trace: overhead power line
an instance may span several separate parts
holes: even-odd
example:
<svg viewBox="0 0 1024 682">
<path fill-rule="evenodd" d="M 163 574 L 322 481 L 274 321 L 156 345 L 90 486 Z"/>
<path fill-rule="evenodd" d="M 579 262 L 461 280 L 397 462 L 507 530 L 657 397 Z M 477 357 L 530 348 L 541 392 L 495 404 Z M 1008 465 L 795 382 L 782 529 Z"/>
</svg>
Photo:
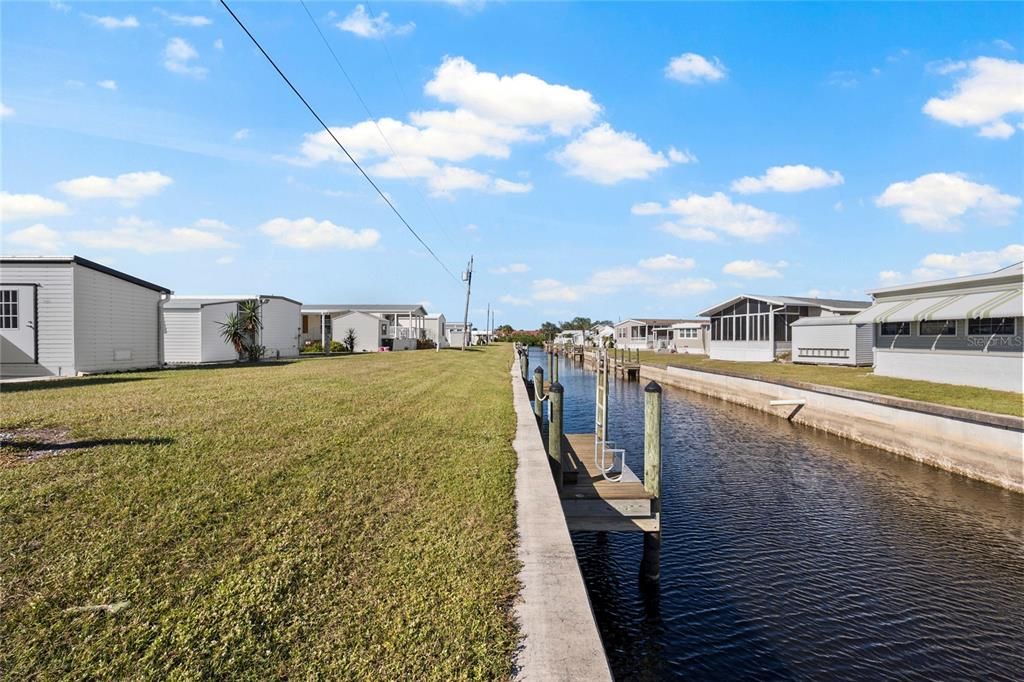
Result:
<svg viewBox="0 0 1024 682">
<path fill-rule="evenodd" d="M 456 281 L 460 281 L 436 254 L 398 210 L 392 202 L 338 139 L 330 128 L 323 120 L 300 92 L 284 73 L 259 42 L 230 7 L 225 0 L 219 1 L 275 70 L 342 151 L 389 207 L 407 229 L 445 271 Z"/>
<path fill-rule="evenodd" d="M 407 181 L 413 182 L 401 156 L 395 149 L 381 127 L 376 117 L 365 100 L 316 20 L 313 16 L 304 0 L 299 0 L 307 16 L 327 49 L 372 123 L 390 151 L 393 158 L 397 161 Z M 422 192 L 416 189 L 423 204 L 435 225 L 452 246 L 456 246 L 450 234 L 442 225 Z M 402 96 L 405 97 L 403 89 Z"/>
</svg>

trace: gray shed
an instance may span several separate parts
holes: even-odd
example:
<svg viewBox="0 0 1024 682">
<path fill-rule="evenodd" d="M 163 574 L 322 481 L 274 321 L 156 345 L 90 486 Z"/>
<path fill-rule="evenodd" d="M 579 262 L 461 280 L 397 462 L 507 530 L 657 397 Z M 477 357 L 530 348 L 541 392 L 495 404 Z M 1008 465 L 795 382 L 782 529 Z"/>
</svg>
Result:
<svg viewBox="0 0 1024 682">
<path fill-rule="evenodd" d="M 808 317 L 799 319 L 791 323 L 792 361 L 796 363 L 848 365 L 852 366 L 871 365 L 873 361 L 874 328 L 871 323 L 855 323 L 852 315 Z"/>
<path fill-rule="evenodd" d="M 301 329 L 301 303 L 282 296 L 253 294 L 229 296 L 173 296 L 163 307 L 162 321 L 166 364 L 189 364 L 232 361 L 238 359 L 234 348 L 221 337 L 221 324 L 231 313 L 237 313 L 239 304 L 247 300 L 259 300 L 263 327 L 257 342 L 265 347 L 265 358 L 296 357 L 299 353 L 299 337 Z"/>
<path fill-rule="evenodd" d="M 159 331 L 160 304 L 171 294 L 170 290 L 78 256 L 64 257 L 0 257 L 0 378 L 70 376 L 80 373 L 104 372 L 156 367 L 163 362 Z"/>
</svg>

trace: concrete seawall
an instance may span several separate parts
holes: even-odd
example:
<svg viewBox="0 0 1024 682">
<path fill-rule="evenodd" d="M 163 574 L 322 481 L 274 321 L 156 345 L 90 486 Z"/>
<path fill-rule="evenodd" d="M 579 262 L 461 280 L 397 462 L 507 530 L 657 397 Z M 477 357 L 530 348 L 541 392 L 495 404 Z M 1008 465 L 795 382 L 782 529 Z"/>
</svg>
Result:
<svg viewBox="0 0 1024 682">
<path fill-rule="evenodd" d="M 807 385 L 792 385 L 676 367 L 663 368 L 642 364 L 641 377 L 773 414 L 812 427 L 1020 493 L 1024 493 L 1024 419 L 946 407 L 854 391 Z M 770 406 L 772 400 L 805 400 L 804 406 Z"/>
<path fill-rule="evenodd" d="M 611 673 L 566 523 L 546 452 L 526 388 L 514 363 L 511 373 L 517 428 L 513 446 L 517 454 L 516 492 L 521 592 L 515 611 L 524 639 L 516 661 L 516 679 L 541 681 L 554 680 L 612 680 Z"/>
</svg>

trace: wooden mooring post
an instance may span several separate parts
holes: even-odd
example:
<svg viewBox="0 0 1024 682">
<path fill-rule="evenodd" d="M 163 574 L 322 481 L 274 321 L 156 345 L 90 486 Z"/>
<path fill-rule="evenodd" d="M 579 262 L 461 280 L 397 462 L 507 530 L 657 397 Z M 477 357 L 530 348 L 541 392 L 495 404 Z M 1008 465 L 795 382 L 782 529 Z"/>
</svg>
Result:
<svg viewBox="0 0 1024 682">
<path fill-rule="evenodd" d="M 544 371 L 542 367 L 538 366 L 534 371 L 533 379 L 534 389 L 534 412 L 536 417 L 541 421 L 543 417 L 543 405 L 544 383 Z"/>
<path fill-rule="evenodd" d="M 554 480 L 559 491 L 563 488 L 562 465 L 563 406 L 563 396 L 564 390 L 561 384 L 555 379 L 550 385 L 548 394 L 549 404 L 549 436 L 548 453 L 551 460 Z"/>
<path fill-rule="evenodd" d="M 641 575 L 644 580 L 658 581 L 660 577 L 661 521 L 661 433 L 662 409 L 662 388 L 657 382 L 651 381 L 645 388 L 644 451 L 644 486 L 646 491 L 654 496 L 652 500 L 652 514 L 656 514 L 659 519 L 658 532 L 644 532 L 644 545 L 641 566 Z"/>
</svg>

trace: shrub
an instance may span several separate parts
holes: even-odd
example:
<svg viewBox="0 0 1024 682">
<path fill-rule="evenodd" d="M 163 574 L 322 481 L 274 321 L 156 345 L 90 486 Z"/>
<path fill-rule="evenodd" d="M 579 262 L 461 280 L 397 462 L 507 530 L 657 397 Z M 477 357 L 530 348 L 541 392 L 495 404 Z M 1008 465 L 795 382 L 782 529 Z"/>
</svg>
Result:
<svg viewBox="0 0 1024 682">
<path fill-rule="evenodd" d="M 330 353 L 341 353 L 350 352 L 346 345 L 340 341 L 332 340 L 330 346 Z"/>
<path fill-rule="evenodd" d="M 306 343 L 302 350 L 303 353 L 323 353 L 323 347 L 321 341 L 312 341 Z"/>
</svg>

